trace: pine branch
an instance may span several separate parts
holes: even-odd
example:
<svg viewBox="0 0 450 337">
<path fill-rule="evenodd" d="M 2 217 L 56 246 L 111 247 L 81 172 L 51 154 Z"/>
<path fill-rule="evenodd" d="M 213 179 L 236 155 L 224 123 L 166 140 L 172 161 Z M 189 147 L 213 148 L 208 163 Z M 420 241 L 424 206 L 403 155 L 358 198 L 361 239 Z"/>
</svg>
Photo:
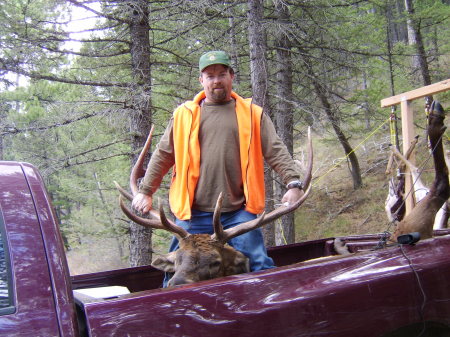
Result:
<svg viewBox="0 0 450 337">
<path fill-rule="evenodd" d="M 95 14 L 96 16 L 108 19 L 109 20 L 116 21 L 125 24 L 130 24 L 132 23 L 128 20 L 125 20 L 111 15 L 99 12 L 89 7 L 78 1 L 74 0 L 68 0 L 68 1 L 76 6 L 84 9 L 90 12 Z"/>
<path fill-rule="evenodd" d="M 12 66 L 7 63 L 4 59 L 0 58 L 0 69 L 6 71 L 25 76 L 29 78 L 40 80 L 45 80 L 63 83 L 71 84 L 92 86 L 105 87 L 126 87 L 130 85 L 128 83 L 112 82 L 106 82 L 88 81 L 77 79 L 71 79 L 60 77 L 53 75 L 45 75 L 34 72 L 27 71 L 18 67 Z"/>
<path fill-rule="evenodd" d="M 86 114 L 77 118 L 73 119 L 69 119 L 56 124 L 40 127 L 29 127 L 20 129 L 13 126 L 4 126 L 3 129 L 0 134 L 1 136 L 8 135 L 18 134 L 27 132 L 44 131 L 63 126 L 82 120 L 87 119 L 93 117 L 97 115 L 97 113 L 93 113 L 89 114 Z"/>
</svg>

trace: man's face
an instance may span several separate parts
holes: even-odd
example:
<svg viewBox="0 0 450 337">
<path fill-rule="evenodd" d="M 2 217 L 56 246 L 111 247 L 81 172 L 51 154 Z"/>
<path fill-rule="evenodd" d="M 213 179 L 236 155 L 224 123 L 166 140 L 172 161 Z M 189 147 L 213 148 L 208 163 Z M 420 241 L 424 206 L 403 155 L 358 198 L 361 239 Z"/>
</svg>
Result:
<svg viewBox="0 0 450 337">
<path fill-rule="evenodd" d="M 202 72 L 199 79 L 204 89 L 206 96 L 206 101 L 212 103 L 220 103 L 227 102 L 231 100 L 232 83 L 234 78 L 234 74 L 231 74 L 229 68 L 223 65 L 217 64 L 219 65 L 212 65 L 205 68 Z"/>
</svg>

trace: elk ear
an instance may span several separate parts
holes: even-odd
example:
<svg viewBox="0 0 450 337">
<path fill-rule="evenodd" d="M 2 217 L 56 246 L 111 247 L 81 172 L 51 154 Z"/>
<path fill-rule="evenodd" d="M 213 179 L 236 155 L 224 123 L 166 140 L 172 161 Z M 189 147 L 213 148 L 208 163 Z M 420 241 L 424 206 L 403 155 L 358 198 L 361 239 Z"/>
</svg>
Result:
<svg viewBox="0 0 450 337">
<path fill-rule="evenodd" d="M 229 249 L 225 251 L 229 252 L 228 253 L 227 263 L 225 263 L 225 276 L 228 275 L 233 275 L 242 273 L 246 273 L 250 271 L 249 263 L 249 259 L 243 254 L 241 252 L 237 251 L 232 248 L 228 246 L 224 247 Z"/>
<path fill-rule="evenodd" d="M 249 260 L 245 255 L 240 252 L 239 251 L 237 255 L 236 253 L 235 262 L 235 274 L 244 273 L 250 272 L 250 267 Z"/>
<path fill-rule="evenodd" d="M 159 270 L 170 273 L 174 273 L 175 271 L 175 263 L 176 251 L 169 253 L 165 255 L 160 256 L 153 260 L 152 264 L 150 265 Z"/>
</svg>

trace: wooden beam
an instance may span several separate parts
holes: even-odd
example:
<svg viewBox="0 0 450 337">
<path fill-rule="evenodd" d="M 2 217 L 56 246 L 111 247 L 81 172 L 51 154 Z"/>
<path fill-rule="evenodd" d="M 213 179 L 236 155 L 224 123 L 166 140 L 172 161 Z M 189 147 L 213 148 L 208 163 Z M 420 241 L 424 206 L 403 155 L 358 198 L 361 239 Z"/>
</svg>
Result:
<svg viewBox="0 0 450 337">
<path fill-rule="evenodd" d="M 381 107 L 387 107 L 399 104 L 403 101 L 409 101 L 442 92 L 450 89 L 450 79 L 446 79 L 446 80 L 439 82 L 423 87 L 394 96 L 387 98 L 381 100 Z"/>
</svg>

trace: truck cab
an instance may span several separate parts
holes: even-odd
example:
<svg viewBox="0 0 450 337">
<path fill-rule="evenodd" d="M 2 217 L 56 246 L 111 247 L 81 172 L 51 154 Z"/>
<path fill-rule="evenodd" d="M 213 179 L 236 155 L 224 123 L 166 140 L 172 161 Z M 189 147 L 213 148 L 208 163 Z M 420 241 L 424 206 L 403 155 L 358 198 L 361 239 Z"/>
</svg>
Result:
<svg viewBox="0 0 450 337">
<path fill-rule="evenodd" d="M 73 297 L 68 269 L 61 237 L 55 215 L 53 211 L 49 197 L 44 187 L 40 174 L 32 165 L 13 162 L 0 162 L 0 218 L 1 250 L 1 292 L 0 327 L 1 334 L 7 336 L 74 336 L 78 335 Z"/>
</svg>

